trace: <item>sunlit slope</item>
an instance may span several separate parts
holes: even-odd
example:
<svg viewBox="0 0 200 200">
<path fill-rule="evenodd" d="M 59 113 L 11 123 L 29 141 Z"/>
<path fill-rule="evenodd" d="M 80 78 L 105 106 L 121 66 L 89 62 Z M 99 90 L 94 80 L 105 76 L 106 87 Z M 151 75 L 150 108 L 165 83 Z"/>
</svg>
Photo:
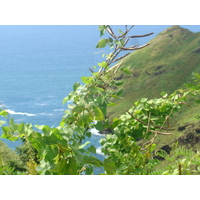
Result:
<svg viewBox="0 0 200 200">
<path fill-rule="evenodd" d="M 124 90 L 122 98 L 114 101 L 118 103 L 116 106 L 111 106 L 109 109 L 109 114 L 112 118 L 121 114 L 127 111 L 133 104 L 137 99 L 144 97 L 150 98 L 159 97 L 161 92 L 165 92 L 169 93 L 169 94 L 183 86 L 186 83 L 191 81 L 192 73 L 195 72 L 200 72 L 200 33 L 194 33 L 186 29 L 182 28 L 178 26 L 173 26 L 158 34 L 155 38 L 150 41 L 150 45 L 143 49 L 135 51 L 127 57 L 123 64 L 123 65 L 130 66 L 132 76 L 129 76 L 119 73 L 117 79 L 121 79 L 125 83 L 121 86 Z"/>
</svg>

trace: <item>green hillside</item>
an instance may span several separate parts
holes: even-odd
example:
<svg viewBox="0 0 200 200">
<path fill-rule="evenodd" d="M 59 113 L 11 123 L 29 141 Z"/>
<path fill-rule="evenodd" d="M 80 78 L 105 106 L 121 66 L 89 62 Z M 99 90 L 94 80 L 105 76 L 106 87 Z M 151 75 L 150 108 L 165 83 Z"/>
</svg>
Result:
<svg viewBox="0 0 200 200">
<path fill-rule="evenodd" d="M 181 87 L 186 83 L 191 81 L 192 73 L 195 72 L 200 72 L 200 32 L 194 33 L 186 29 L 182 28 L 178 26 L 173 26 L 158 34 L 155 38 L 150 41 L 150 45 L 140 50 L 135 51 L 127 57 L 123 63 L 126 66 L 130 66 L 130 70 L 133 76 L 128 76 L 124 74 L 119 73 L 117 79 L 125 80 L 123 85 L 121 86 L 125 90 L 121 99 L 115 100 L 117 102 L 117 106 L 113 106 L 109 108 L 109 115 L 111 118 L 116 117 L 126 112 L 133 104 L 133 102 L 142 97 L 151 98 L 160 97 L 160 93 L 164 91 L 170 94 Z M 194 109 L 190 109 L 187 114 L 190 115 L 190 120 L 194 115 L 196 113 L 193 113 Z"/>
</svg>

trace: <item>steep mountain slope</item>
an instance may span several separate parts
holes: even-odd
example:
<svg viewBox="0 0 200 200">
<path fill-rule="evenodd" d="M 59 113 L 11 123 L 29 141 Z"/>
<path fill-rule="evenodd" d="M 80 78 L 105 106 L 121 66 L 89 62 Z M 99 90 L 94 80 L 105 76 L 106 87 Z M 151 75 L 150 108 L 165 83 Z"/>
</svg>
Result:
<svg viewBox="0 0 200 200">
<path fill-rule="evenodd" d="M 112 118 L 120 115 L 128 110 L 133 104 L 137 99 L 144 97 L 150 98 L 159 97 L 161 92 L 165 92 L 169 93 L 169 94 L 183 86 L 186 83 L 191 81 L 192 73 L 195 72 L 200 72 L 200 32 L 196 33 L 190 32 L 189 30 L 182 28 L 178 26 L 173 26 L 158 34 L 155 38 L 150 41 L 150 45 L 144 49 L 138 50 L 134 52 L 127 57 L 123 64 L 126 66 L 130 66 L 130 70 L 133 76 L 129 76 L 122 74 L 118 73 L 118 79 L 125 80 L 125 82 L 122 86 L 124 90 L 123 98 L 116 100 L 117 106 L 109 107 L 109 114 Z"/>
</svg>

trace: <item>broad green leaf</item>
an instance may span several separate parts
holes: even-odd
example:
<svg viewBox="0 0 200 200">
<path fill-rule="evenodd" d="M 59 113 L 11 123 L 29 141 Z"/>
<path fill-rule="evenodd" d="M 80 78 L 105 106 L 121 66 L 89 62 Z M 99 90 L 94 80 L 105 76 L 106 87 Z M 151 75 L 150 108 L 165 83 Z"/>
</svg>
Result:
<svg viewBox="0 0 200 200">
<path fill-rule="evenodd" d="M 108 39 L 110 43 L 111 42 L 112 44 L 113 40 L 113 39 L 109 37 Z"/>
<path fill-rule="evenodd" d="M 43 129 L 45 125 L 35 125 L 36 128 L 40 130 L 42 130 Z"/>
<path fill-rule="evenodd" d="M 54 164 L 54 159 L 58 154 L 58 149 L 57 148 L 53 148 L 50 146 L 46 146 L 46 153 L 45 160 L 48 160 L 49 163 Z"/>
<path fill-rule="evenodd" d="M 93 110 L 95 114 L 95 120 L 105 120 L 104 115 L 100 108 L 95 106 L 93 106 Z"/>
<path fill-rule="evenodd" d="M 88 82 L 89 84 L 89 78 L 87 77 L 81 77 L 82 82 L 87 84 Z"/>
<path fill-rule="evenodd" d="M 116 168 L 115 164 L 112 159 L 108 158 L 107 157 L 104 161 L 104 168 L 106 171 L 108 175 L 112 175 L 116 174 Z"/>
<path fill-rule="evenodd" d="M 15 123 L 13 118 L 11 118 L 9 123 L 11 128 L 12 128 L 14 132 L 15 131 L 19 128 L 18 127 Z"/>
<path fill-rule="evenodd" d="M 86 175 L 92 175 L 93 174 L 93 170 L 92 166 L 87 166 L 85 171 Z"/>
<path fill-rule="evenodd" d="M 1 116 L 6 117 L 7 117 L 8 113 L 9 114 L 6 110 L 2 110 L 0 113 Z"/>
<path fill-rule="evenodd" d="M 20 132 L 24 132 L 24 126 L 25 128 L 24 123 L 25 122 L 21 123 L 18 127 L 18 131 Z"/>
<path fill-rule="evenodd" d="M 100 63 L 98 63 L 99 66 L 105 68 L 108 66 L 108 63 L 104 62 Z"/>
<path fill-rule="evenodd" d="M 100 131 L 102 131 L 104 129 L 102 121 L 98 121 L 95 125 L 95 128 Z"/>
<path fill-rule="evenodd" d="M 86 84 L 90 83 L 93 79 L 92 75 L 91 77 L 81 77 L 82 82 Z"/>
<path fill-rule="evenodd" d="M 132 74 L 130 70 L 125 68 L 123 70 L 126 75 L 131 76 L 132 76 Z"/>
<path fill-rule="evenodd" d="M 124 170 L 128 168 L 128 165 L 126 164 L 122 164 L 119 166 L 119 170 Z"/>
<path fill-rule="evenodd" d="M 169 95 L 165 92 L 161 92 L 160 96 L 161 95 L 164 99 L 165 98 Z"/>
<path fill-rule="evenodd" d="M 66 174 L 73 175 L 78 175 L 77 169 L 77 165 L 74 158 L 68 158 L 68 163 L 66 167 Z"/>
<path fill-rule="evenodd" d="M 115 84 L 117 86 L 123 85 L 125 83 L 122 81 L 116 81 Z"/>
<path fill-rule="evenodd" d="M 47 136 L 47 137 L 51 135 L 52 133 L 52 131 L 50 127 L 46 125 L 45 125 L 42 130 L 45 136 Z"/>
<path fill-rule="evenodd" d="M 92 153 L 96 154 L 96 149 L 94 145 L 91 145 L 87 150 L 91 152 Z"/>
<path fill-rule="evenodd" d="M 118 96 L 120 96 L 123 92 L 123 88 L 122 88 L 118 90 L 116 94 Z"/>
<path fill-rule="evenodd" d="M 96 47 L 97 48 L 104 48 L 106 45 L 108 41 L 108 39 L 101 39 L 98 43 Z"/>
<path fill-rule="evenodd" d="M 62 174 L 64 173 L 62 172 L 66 172 L 67 163 L 66 159 L 63 159 L 59 161 L 56 165 L 51 171 L 55 173 Z"/>
<path fill-rule="evenodd" d="M 65 104 L 69 99 L 68 95 L 67 97 L 64 98 L 62 102 L 62 104 Z"/>
<path fill-rule="evenodd" d="M 84 159 L 84 163 L 86 164 L 90 164 L 97 167 L 101 167 L 102 166 L 102 162 L 100 160 L 93 156 L 82 155 L 83 159 Z"/>
<path fill-rule="evenodd" d="M 84 105 L 78 105 L 74 107 L 72 111 L 75 112 L 80 113 L 84 111 L 85 109 Z"/>
<path fill-rule="evenodd" d="M 107 105 L 110 106 L 115 106 L 117 104 L 112 102 L 111 102 Z"/>
<path fill-rule="evenodd" d="M 0 126 L 1 126 L 7 122 L 5 121 L 0 120 Z"/>
<path fill-rule="evenodd" d="M 100 37 L 105 34 L 105 33 L 107 26 L 105 25 L 100 25 L 98 28 L 100 32 Z"/>
<path fill-rule="evenodd" d="M 75 91 L 81 86 L 79 82 L 76 82 L 73 86 L 73 90 Z"/>
</svg>

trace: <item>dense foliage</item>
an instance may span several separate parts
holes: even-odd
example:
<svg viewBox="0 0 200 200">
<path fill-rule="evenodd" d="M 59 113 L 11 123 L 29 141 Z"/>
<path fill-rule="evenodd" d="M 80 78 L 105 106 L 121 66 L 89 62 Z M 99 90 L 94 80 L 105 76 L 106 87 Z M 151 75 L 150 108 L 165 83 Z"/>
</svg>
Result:
<svg viewBox="0 0 200 200">
<path fill-rule="evenodd" d="M 21 159 L 26 166 L 25 168 L 28 174 L 59 175 L 67 175 L 94 174 L 94 169 L 99 168 L 102 174 L 112 175 L 119 174 L 129 175 L 134 174 L 190 174 L 189 166 L 199 165 L 199 154 L 188 154 L 194 157 L 187 156 L 178 163 L 170 163 L 171 168 L 157 172 L 156 167 L 159 162 L 155 155 L 168 158 L 161 150 L 156 149 L 156 139 L 158 135 L 169 138 L 173 130 L 170 126 L 170 118 L 174 112 L 179 112 L 183 105 L 187 105 L 188 96 L 199 94 L 200 84 L 200 75 L 196 74 L 194 83 L 188 84 L 186 88 L 178 90 L 170 95 L 163 93 L 161 98 L 149 99 L 143 98 L 133 103 L 133 106 L 123 115 L 118 118 L 109 119 L 107 115 L 107 110 L 109 106 L 115 106 L 112 100 L 116 98 L 121 98 L 122 89 L 117 89 L 124 81 L 116 79 L 116 72 L 119 71 L 131 76 L 128 66 L 122 67 L 123 60 L 130 52 L 118 57 L 124 51 L 131 51 L 143 48 L 149 44 L 139 47 L 136 45 L 129 47 L 126 46 L 131 38 L 148 36 L 153 33 L 139 36 L 128 36 L 128 34 L 133 27 L 125 26 L 125 31 L 118 30 L 120 35 L 116 35 L 110 26 L 99 26 L 100 36 L 108 32 L 110 37 L 102 39 L 98 43 L 96 48 L 102 48 L 107 45 L 115 50 L 108 55 L 105 55 L 105 61 L 98 64 L 100 68 L 97 72 L 95 67 L 90 70 L 92 75 L 81 79 L 84 84 L 76 83 L 73 86 L 73 90 L 62 102 L 67 103 L 68 107 L 58 127 L 50 127 L 46 125 L 35 125 L 23 123 L 18 124 L 11 118 L 6 110 L 0 109 L 0 115 L 7 119 L 4 121 L 0 121 L 2 128 L 2 137 L 12 140 L 23 140 L 28 147 L 26 152 L 23 148 L 20 151 Z M 90 128 L 95 128 L 101 131 L 105 129 L 110 129 L 112 133 L 101 139 L 102 151 L 105 155 L 105 159 L 102 161 L 93 156 L 96 152 L 96 147 L 90 144 L 89 139 L 91 136 Z M 186 151 L 175 151 L 174 158 Z M 199 168 L 195 168 L 197 175 L 199 172 Z M 27 156 L 23 157 L 24 151 Z M 195 103 L 199 103 L 198 98 Z M 117 64 L 111 65 L 117 62 Z"/>
</svg>

